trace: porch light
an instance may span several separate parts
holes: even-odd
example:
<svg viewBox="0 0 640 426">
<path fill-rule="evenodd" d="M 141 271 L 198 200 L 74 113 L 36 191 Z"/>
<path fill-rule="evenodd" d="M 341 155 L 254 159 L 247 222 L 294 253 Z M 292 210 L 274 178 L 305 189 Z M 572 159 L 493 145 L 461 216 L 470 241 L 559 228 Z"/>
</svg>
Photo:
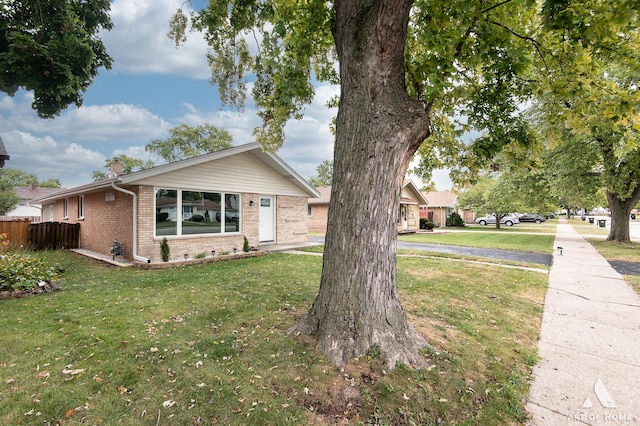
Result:
<svg viewBox="0 0 640 426">
<path fill-rule="evenodd" d="M 211 250 L 211 253 L 212 257 L 215 257 L 215 253 L 216 251 L 215 250 Z"/>
<path fill-rule="evenodd" d="M 254 206 L 255 202 L 254 204 L 254 200 L 250 200 L 249 203 L 250 206 Z"/>
<path fill-rule="evenodd" d="M 188 253 L 185 253 L 184 256 L 184 260 L 187 260 L 188 258 Z"/>
<path fill-rule="evenodd" d="M 234 255 L 237 254 L 237 248 L 234 247 L 233 250 Z"/>
</svg>

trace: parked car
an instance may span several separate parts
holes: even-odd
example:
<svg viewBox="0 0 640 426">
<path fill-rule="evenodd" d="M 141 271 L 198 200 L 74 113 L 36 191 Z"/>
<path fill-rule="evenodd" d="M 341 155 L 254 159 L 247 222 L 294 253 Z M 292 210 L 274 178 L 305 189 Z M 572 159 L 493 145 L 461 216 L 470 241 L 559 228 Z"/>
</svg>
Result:
<svg viewBox="0 0 640 426">
<path fill-rule="evenodd" d="M 225 212 L 225 221 L 228 222 L 238 222 L 239 220 L 239 216 L 238 212 L 228 211 L 230 212 Z M 216 221 L 219 222 L 221 221 L 221 215 L 219 211 L 217 211 L 215 217 Z"/>
<path fill-rule="evenodd" d="M 475 223 L 482 225 L 494 224 L 496 223 L 496 219 L 494 215 L 488 215 L 486 216 L 480 217 L 475 220 Z M 512 215 L 507 215 L 500 219 L 500 223 L 508 226 L 512 226 L 520 221 L 516 216 Z"/>
<path fill-rule="evenodd" d="M 555 214 L 551 212 L 546 212 L 544 215 L 546 219 L 553 219 L 555 218 Z"/>
<path fill-rule="evenodd" d="M 547 220 L 544 216 L 537 214 L 524 214 L 519 216 L 519 221 L 522 222 L 534 222 L 538 224 L 539 224 L 543 222 Z"/>
</svg>

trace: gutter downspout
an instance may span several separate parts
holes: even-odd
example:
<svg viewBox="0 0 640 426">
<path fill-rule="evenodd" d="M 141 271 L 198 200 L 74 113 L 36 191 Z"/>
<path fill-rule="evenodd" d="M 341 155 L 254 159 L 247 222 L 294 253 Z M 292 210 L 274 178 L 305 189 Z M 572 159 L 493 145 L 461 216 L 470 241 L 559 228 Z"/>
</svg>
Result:
<svg viewBox="0 0 640 426">
<path fill-rule="evenodd" d="M 115 180 L 112 184 L 112 188 L 115 190 L 132 196 L 133 202 L 133 216 L 132 220 L 133 226 L 133 238 L 132 242 L 133 246 L 133 259 L 145 263 L 151 263 L 150 259 L 142 257 L 137 255 L 137 217 L 138 203 L 137 194 L 131 191 L 122 188 L 117 185 Z"/>
</svg>

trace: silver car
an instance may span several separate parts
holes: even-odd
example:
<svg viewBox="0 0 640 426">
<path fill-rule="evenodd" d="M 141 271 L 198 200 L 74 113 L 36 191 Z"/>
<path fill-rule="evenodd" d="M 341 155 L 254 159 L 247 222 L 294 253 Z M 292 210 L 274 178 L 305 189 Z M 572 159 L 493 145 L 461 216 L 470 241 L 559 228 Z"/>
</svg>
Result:
<svg viewBox="0 0 640 426">
<path fill-rule="evenodd" d="M 493 215 L 488 215 L 486 216 L 480 217 L 475 220 L 475 223 L 482 225 L 495 224 L 496 222 L 496 217 Z M 500 223 L 506 226 L 512 226 L 517 223 L 520 223 L 517 217 L 513 215 L 507 215 L 500 219 Z"/>
</svg>

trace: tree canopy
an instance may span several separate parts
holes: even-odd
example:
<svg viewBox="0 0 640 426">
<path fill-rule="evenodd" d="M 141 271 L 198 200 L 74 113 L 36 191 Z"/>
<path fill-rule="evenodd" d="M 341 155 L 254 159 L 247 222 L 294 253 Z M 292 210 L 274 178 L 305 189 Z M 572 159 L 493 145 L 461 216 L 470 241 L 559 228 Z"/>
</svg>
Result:
<svg viewBox="0 0 640 426">
<path fill-rule="evenodd" d="M 56 179 L 50 179 L 40 182 L 35 174 L 25 172 L 17 169 L 5 168 L 0 168 L 0 214 L 4 214 L 13 209 L 21 202 L 15 190 L 15 186 L 30 186 L 34 185 L 39 187 L 56 188 L 60 188 L 60 182 Z"/>
<path fill-rule="evenodd" d="M 97 74 L 100 67 L 110 68 L 112 62 L 102 42 L 97 36 L 101 29 L 111 30 L 112 24 L 109 16 L 110 2 L 106 0 L 96 1 L 68 0 L 4 0 L 0 10 L 0 90 L 12 96 L 20 87 L 34 92 L 32 107 L 42 119 L 56 116 L 70 104 L 81 105 L 83 100 L 82 95 Z"/>
<path fill-rule="evenodd" d="M 333 170 L 333 164 L 330 160 L 325 160 L 317 166 L 316 171 L 316 175 L 308 178 L 307 180 L 312 186 L 317 187 L 322 187 L 331 186 L 332 182 Z"/>
<path fill-rule="evenodd" d="M 155 139 L 145 146 L 146 151 L 156 154 L 168 162 L 172 162 L 232 147 L 232 136 L 227 130 L 219 128 L 210 124 L 205 124 L 193 127 L 185 124 L 179 124 L 170 130 L 170 137 L 163 139 Z"/>
<path fill-rule="evenodd" d="M 145 161 L 128 156 L 124 154 L 119 154 L 118 158 L 123 167 L 123 173 L 127 174 L 135 171 L 142 170 L 154 167 L 154 164 L 152 160 Z M 93 171 L 92 177 L 94 181 L 104 180 L 109 178 L 109 172 L 113 159 L 106 159 L 104 164 L 103 170 L 99 170 Z"/>
<path fill-rule="evenodd" d="M 579 139 L 582 153 L 593 152 L 597 155 L 612 217 L 612 224 L 609 239 L 624 242 L 630 241 L 628 220 L 630 211 L 640 200 L 640 102 L 640 93 L 637 77 L 640 70 L 640 29 L 638 25 L 640 2 L 636 0 L 624 0 L 617 2 L 586 0 L 574 2 L 555 0 L 546 2 L 542 15 L 544 50 L 534 60 L 541 72 L 536 94 L 535 110 L 538 118 L 537 125 L 550 148 L 566 143 L 574 146 Z"/>
<path fill-rule="evenodd" d="M 228 131 L 209 124 L 197 126 L 191 126 L 184 124 L 179 124 L 170 130 L 170 137 L 163 139 L 156 139 L 144 146 L 146 151 L 157 155 L 167 162 L 177 161 L 232 147 L 232 136 Z M 121 154 L 118 157 L 124 168 L 122 172 L 126 174 L 136 171 L 154 167 L 155 163 L 151 160 L 146 161 Z M 93 180 L 97 181 L 109 178 L 109 171 L 113 159 L 106 159 L 102 170 L 93 171 Z"/>
</svg>

